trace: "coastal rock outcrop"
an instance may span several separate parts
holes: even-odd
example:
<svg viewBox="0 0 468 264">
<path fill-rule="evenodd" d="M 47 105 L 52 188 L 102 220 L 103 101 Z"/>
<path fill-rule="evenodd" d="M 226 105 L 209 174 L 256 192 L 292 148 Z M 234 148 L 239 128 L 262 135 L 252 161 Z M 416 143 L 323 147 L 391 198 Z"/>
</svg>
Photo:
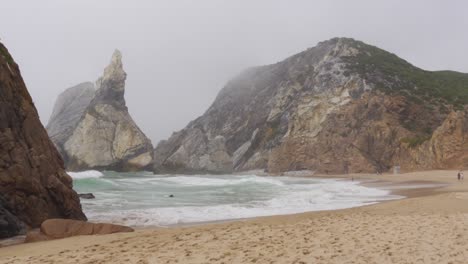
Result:
<svg viewBox="0 0 468 264">
<path fill-rule="evenodd" d="M 62 156 L 66 156 L 66 152 L 63 150 L 63 146 L 66 140 L 70 137 L 77 125 L 86 109 L 94 97 L 95 91 L 94 84 L 90 82 L 85 82 L 68 89 L 59 95 L 55 103 L 52 114 L 46 127 L 48 133 L 51 139 L 57 147 Z"/>
<path fill-rule="evenodd" d="M 459 169 L 468 168 L 468 107 L 463 111 L 450 112 L 444 121 L 434 132 L 431 137 L 422 143 L 419 147 L 411 149 L 411 151 L 407 152 L 401 161 L 404 166 L 411 169 L 427 168 L 448 169 Z"/>
<path fill-rule="evenodd" d="M 80 193 L 79 196 L 80 198 L 85 199 L 95 199 L 95 197 L 93 193 Z"/>
<path fill-rule="evenodd" d="M 65 219 L 50 219 L 43 222 L 40 227 L 40 230 L 36 231 L 29 231 L 26 237 L 25 242 L 36 242 L 40 241 L 58 239 L 75 236 L 88 235 L 101 235 L 117 233 L 124 232 L 132 232 L 135 230 L 129 227 L 118 225 L 103 223 L 93 223 L 81 221 Z"/>
<path fill-rule="evenodd" d="M 345 38 L 334 38 L 275 64 L 247 69 L 227 84 L 218 95 L 214 102 L 202 116 L 191 122 L 182 130 L 173 134 L 169 139 L 159 143 L 155 150 L 154 172 L 198 172 L 202 171 L 221 173 L 259 169 L 272 173 L 300 170 L 309 170 L 321 173 L 376 172 L 387 171 L 399 164 L 403 170 L 466 167 L 467 143 L 466 116 L 466 105 L 468 101 L 468 74 L 448 71 L 431 72 L 420 69 L 393 54 L 356 40 Z"/>
<path fill-rule="evenodd" d="M 96 83 L 96 89 L 92 88 L 88 83 L 69 89 L 59 96 L 50 122 L 48 126 L 51 138 L 61 151 L 67 169 L 75 171 L 94 169 L 101 169 L 123 171 L 142 170 L 152 163 L 153 156 L 152 143 L 139 128 L 129 114 L 124 98 L 126 74 L 123 69 L 122 56 L 119 51 L 115 51 L 112 57 L 110 65 L 105 68 L 103 76 Z M 82 94 L 79 96 L 72 96 L 75 94 Z M 69 107 L 63 107 L 64 103 Z"/>
<path fill-rule="evenodd" d="M 16 235 L 24 230 L 21 226 L 38 227 L 44 220 L 56 217 L 86 220 L 81 208 L 80 201 L 77 194 L 72 188 L 72 179 L 64 170 L 63 161 L 47 134 L 39 119 L 37 111 L 29 94 L 22 78 L 18 67 L 6 48 L 0 42 L 0 197 L 0 219 L 5 219 L 7 231 L 3 229 L 4 223 L 0 223 L 2 226 L 1 237 Z M 14 219 L 19 219 L 19 223 Z"/>
</svg>

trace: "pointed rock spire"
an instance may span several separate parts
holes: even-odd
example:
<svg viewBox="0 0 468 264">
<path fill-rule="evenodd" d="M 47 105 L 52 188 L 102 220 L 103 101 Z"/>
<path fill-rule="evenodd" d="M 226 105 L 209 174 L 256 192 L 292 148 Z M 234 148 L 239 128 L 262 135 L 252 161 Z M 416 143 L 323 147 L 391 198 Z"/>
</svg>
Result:
<svg viewBox="0 0 468 264">
<path fill-rule="evenodd" d="M 63 143 L 56 142 L 63 150 L 63 157 L 69 170 L 103 169 L 120 171 L 137 170 L 145 168 L 152 162 L 153 154 L 153 148 L 151 142 L 139 128 L 129 114 L 124 98 L 126 74 L 123 69 L 122 56 L 121 52 L 117 50 L 113 54 L 110 63 L 104 70 L 103 74 L 96 83 L 96 90 L 94 98 L 86 107 L 79 121 L 73 125 L 72 132 L 66 135 Z"/>
<path fill-rule="evenodd" d="M 95 98 L 93 101 L 95 103 L 103 102 L 111 104 L 118 108 L 126 108 L 124 96 L 125 88 L 126 73 L 123 68 L 122 55 L 120 51 L 116 49 L 113 54 L 109 65 L 105 68 L 102 76 L 96 82 L 97 90 Z"/>
</svg>

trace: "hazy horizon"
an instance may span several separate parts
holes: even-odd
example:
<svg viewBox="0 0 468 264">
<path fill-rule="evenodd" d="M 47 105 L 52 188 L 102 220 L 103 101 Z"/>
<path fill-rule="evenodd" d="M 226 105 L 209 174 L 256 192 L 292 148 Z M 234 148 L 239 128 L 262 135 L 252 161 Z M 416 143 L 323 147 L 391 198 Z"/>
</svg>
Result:
<svg viewBox="0 0 468 264">
<path fill-rule="evenodd" d="M 227 3 L 213 0 L 201 1 L 153 1 L 103 0 L 98 2 L 89 0 L 64 2 L 57 0 L 35 1 L 30 0 L 4 3 L 2 9 L 0 37 L 19 65 L 24 79 L 45 127 L 57 96 L 66 89 L 83 82 L 94 82 L 102 73 L 115 49 L 122 50 L 124 67 L 127 73 L 126 98 L 128 108 L 136 122 L 156 146 L 159 140 L 168 138 L 172 132 L 182 129 L 188 122 L 203 114 L 227 81 L 247 67 L 275 63 L 333 37 L 351 37 L 394 53 L 418 67 L 428 70 L 449 70 L 468 72 L 468 62 L 465 49 L 468 45 L 468 34 L 463 34 L 468 26 L 468 19 L 465 15 L 468 4 L 462 1 L 452 1 L 449 7 L 445 1 L 388 1 L 384 3 L 367 0 L 350 2 L 334 1 L 234 1 Z"/>
</svg>

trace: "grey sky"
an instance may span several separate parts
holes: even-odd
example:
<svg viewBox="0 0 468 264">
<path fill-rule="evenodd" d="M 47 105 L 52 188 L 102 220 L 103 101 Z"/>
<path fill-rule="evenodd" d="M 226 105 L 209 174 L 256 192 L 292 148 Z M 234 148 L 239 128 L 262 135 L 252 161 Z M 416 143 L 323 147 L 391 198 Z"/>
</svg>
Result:
<svg viewBox="0 0 468 264">
<path fill-rule="evenodd" d="M 167 1 L 143 0 L 1 0 L 0 37 L 18 63 L 44 123 L 49 119 L 56 96 L 65 89 L 84 81 L 95 81 L 108 63 L 114 49 L 118 47 L 123 53 L 123 62 L 128 75 L 126 93 L 127 104 L 134 119 L 155 144 L 160 140 L 166 138 L 174 131 L 182 128 L 191 120 L 202 114 L 210 105 L 218 92 L 227 81 L 243 69 L 250 66 L 274 63 L 314 45 L 318 42 L 337 36 L 353 37 L 395 53 L 419 67 L 432 70 L 447 69 L 468 72 L 468 1 L 461 0 L 443 1 L 420 0 L 312 1 L 237 0 L 227 1 L 215 0 Z"/>
</svg>

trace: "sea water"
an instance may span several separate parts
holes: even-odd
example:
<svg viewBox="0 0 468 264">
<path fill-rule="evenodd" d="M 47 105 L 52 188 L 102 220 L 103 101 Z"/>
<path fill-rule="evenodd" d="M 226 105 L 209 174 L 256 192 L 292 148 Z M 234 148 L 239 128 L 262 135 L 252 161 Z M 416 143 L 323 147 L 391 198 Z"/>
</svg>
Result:
<svg viewBox="0 0 468 264">
<path fill-rule="evenodd" d="M 82 199 L 82 206 L 90 221 L 101 222 L 108 222 L 138 227 L 151 226 L 167 226 L 212 221 L 247 218 L 262 216 L 291 214 L 311 211 L 328 210 L 355 207 L 375 203 L 379 201 L 400 198 L 389 194 L 388 190 L 365 187 L 356 182 L 334 179 L 307 178 L 301 177 L 269 177 L 250 175 L 156 175 L 149 172 L 125 173 L 90 171 L 77 173 L 69 172 L 74 180 L 74 189 L 79 193 L 93 193 L 96 199 Z"/>
</svg>

